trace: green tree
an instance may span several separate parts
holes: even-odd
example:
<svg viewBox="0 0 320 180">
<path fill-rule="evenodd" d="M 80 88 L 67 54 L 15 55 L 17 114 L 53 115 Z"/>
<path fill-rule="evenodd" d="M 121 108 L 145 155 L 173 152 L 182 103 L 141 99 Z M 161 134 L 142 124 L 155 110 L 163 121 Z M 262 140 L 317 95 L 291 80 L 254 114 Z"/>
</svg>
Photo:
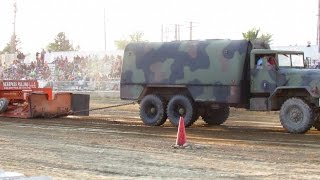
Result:
<svg viewBox="0 0 320 180">
<path fill-rule="evenodd" d="M 258 36 L 260 29 L 253 28 L 244 33 L 242 33 L 244 39 L 249 40 L 254 40 L 258 38 Z"/>
<path fill-rule="evenodd" d="M 126 46 L 129 42 L 128 40 L 124 39 L 119 39 L 121 40 L 117 40 L 116 39 L 115 44 L 117 48 L 117 49 L 122 50 L 124 50 Z"/>
<path fill-rule="evenodd" d="M 260 40 L 266 43 L 266 44 L 270 44 L 272 40 L 272 34 L 267 33 L 265 34 L 261 34 L 261 36 L 259 36 L 260 29 L 253 28 L 251 29 L 246 32 L 242 33 L 244 39 L 252 41 L 253 40 Z"/>
<path fill-rule="evenodd" d="M 78 45 L 77 48 L 74 48 L 73 45 L 66 36 L 64 32 L 60 32 L 56 37 L 53 43 L 49 43 L 47 47 L 47 49 L 49 52 L 64 51 L 70 51 L 79 50 L 80 48 Z"/>
<path fill-rule="evenodd" d="M 146 40 L 143 40 L 143 37 L 144 33 L 142 32 L 134 32 L 133 34 L 129 35 L 129 40 L 125 38 L 123 39 L 117 40 L 116 39 L 115 44 L 117 48 L 117 49 L 122 50 L 124 50 L 128 43 L 129 44 L 131 42 L 142 42 Z"/>
<path fill-rule="evenodd" d="M 21 43 L 20 39 L 16 36 L 18 35 L 15 35 L 15 34 L 11 36 L 11 38 L 10 42 L 8 42 L 4 48 L 0 53 L 0 54 L 9 53 L 11 54 L 19 52 L 20 47 L 19 49 L 19 47 Z"/>
<path fill-rule="evenodd" d="M 143 37 L 144 33 L 140 32 L 136 32 L 134 33 L 130 35 L 129 34 L 130 40 L 130 42 L 139 42 L 143 41 Z"/>
<path fill-rule="evenodd" d="M 7 43 L 3 50 L 0 52 L 0 54 L 10 53 L 11 51 L 11 47 L 10 43 Z"/>
<path fill-rule="evenodd" d="M 263 34 L 258 38 L 260 39 L 264 42 L 268 44 L 270 44 L 272 40 L 272 34 L 266 33 L 267 34 Z"/>
</svg>

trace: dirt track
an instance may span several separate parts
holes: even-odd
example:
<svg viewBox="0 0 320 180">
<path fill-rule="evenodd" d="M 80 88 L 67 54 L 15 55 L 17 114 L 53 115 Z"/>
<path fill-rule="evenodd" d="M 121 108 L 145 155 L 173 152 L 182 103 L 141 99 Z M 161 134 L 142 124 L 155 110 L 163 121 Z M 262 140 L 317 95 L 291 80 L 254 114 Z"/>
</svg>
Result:
<svg viewBox="0 0 320 180">
<path fill-rule="evenodd" d="M 129 106 L 92 112 L 90 117 L 81 118 L 71 117 L 59 119 L 40 119 L 26 120 L 7 118 L 0 118 L 0 168 L 9 171 L 15 171 L 31 176 L 43 175 L 50 176 L 56 179 L 187 179 L 306 179 L 320 179 L 320 132 L 313 129 L 304 135 L 294 135 L 285 133 L 280 125 L 277 114 L 265 112 L 258 113 L 232 109 L 230 117 L 224 125 L 216 127 L 206 126 L 200 118 L 192 127 L 186 129 L 187 133 L 187 140 L 191 147 L 187 149 L 172 149 L 176 136 L 176 129 L 168 122 L 162 127 L 148 127 L 143 125 L 138 116 L 138 105 Z M 108 105 L 103 102 L 96 102 L 91 103 L 91 107 L 99 107 Z M 116 100 L 110 103 L 119 103 Z"/>
</svg>

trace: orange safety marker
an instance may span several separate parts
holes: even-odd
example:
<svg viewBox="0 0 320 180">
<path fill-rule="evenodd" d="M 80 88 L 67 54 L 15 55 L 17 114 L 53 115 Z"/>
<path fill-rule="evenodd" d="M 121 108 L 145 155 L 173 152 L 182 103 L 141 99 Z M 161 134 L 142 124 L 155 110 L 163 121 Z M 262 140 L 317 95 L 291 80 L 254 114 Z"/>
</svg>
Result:
<svg viewBox="0 0 320 180">
<path fill-rule="evenodd" d="M 187 145 L 186 140 L 186 133 L 185 128 L 184 119 L 181 115 L 179 121 L 177 136 L 176 143 L 175 147 L 176 146 L 185 146 Z"/>
</svg>

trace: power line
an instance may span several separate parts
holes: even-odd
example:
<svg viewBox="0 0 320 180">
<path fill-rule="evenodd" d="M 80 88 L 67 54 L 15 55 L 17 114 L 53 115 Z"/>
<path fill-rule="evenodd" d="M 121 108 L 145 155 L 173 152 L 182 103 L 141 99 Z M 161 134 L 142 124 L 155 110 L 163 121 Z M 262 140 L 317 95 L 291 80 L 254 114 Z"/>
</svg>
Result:
<svg viewBox="0 0 320 180">
<path fill-rule="evenodd" d="M 170 40 L 173 37 L 173 40 L 180 41 L 181 39 L 181 33 L 182 34 L 186 34 L 187 32 L 187 28 L 189 31 L 189 39 L 192 40 L 193 38 L 193 34 L 194 30 L 193 28 L 197 26 L 193 25 L 197 22 L 190 21 L 192 22 L 188 22 L 189 26 L 188 25 L 186 26 L 182 24 L 172 24 L 166 25 L 162 24 L 161 27 L 161 41 L 168 41 L 168 37 L 170 36 L 171 37 Z M 182 38 L 183 39 L 188 39 L 186 38 Z M 173 25 L 173 30 L 172 28 Z M 181 28 L 182 27 L 184 28 Z M 173 36 L 172 35 L 173 33 Z"/>
<path fill-rule="evenodd" d="M 193 27 L 197 27 L 193 25 L 197 22 L 190 21 L 189 24 L 189 28 L 188 26 L 189 30 L 189 40 L 192 40 L 193 38 L 193 29 L 194 31 Z"/>
<path fill-rule="evenodd" d="M 162 43 L 164 41 L 168 41 L 169 39 L 169 35 L 171 40 L 172 40 L 172 33 L 174 34 L 173 37 L 174 40 L 180 40 L 180 27 L 183 26 L 179 24 L 175 24 L 163 25 L 162 23 L 161 30 L 161 39 Z M 173 30 L 172 28 L 173 25 Z"/>
</svg>

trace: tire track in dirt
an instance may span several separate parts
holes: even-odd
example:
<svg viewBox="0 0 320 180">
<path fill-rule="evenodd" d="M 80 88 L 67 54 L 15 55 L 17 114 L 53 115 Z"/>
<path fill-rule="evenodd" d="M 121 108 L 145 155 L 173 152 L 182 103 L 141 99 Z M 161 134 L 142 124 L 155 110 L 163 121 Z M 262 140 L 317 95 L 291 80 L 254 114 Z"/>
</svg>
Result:
<svg viewBox="0 0 320 180">
<path fill-rule="evenodd" d="M 281 128 L 257 128 L 242 126 L 231 126 L 209 127 L 204 127 L 200 125 L 196 125 L 191 128 L 187 128 L 188 139 L 197 142 L 207 143 L 211 144 L 216 143 L 228 143 L 245 144 L 268 145 L 301 147 L 320 148 L 320 133 L 316 131 L 312 131 L 312 134 L 300 135 L 289 134 L 284 132 Z M 40 120 L 24 122 L 22 121 L 21 127 L 33 127 L 31 128 L 71 131 L 75 131 L 87 133 L 106 134 L 125 134 L 138 136 L 160 137 L 174 139 L 176 135 L 176 128 L 169 125 L 162 127 L 151 127 L 145 126 L 135 118 L 131 118 L 119 120 L 110 120 L 106 119 L 100 120 L 90 119 L 90 122 L 86 122 L 89 118 L 79 121 L 77 118 L 76 120 L 65 118 L 66 119 L 46 120 L 44 121 Z"/>
<path fill-rule="evenodd" d="M 319 169 L 320 162 L 319 143 L 320 135 L 318 131 L 313 130 L 304 135 L 288 134 L 280 127 L 277 118 L 277 114 L 259 113 L 251 113 L 244 111 L 233 111 L 225 125 L 213 127 L 205 125 L 200 119 L 191 127 L 186 129 L 187 133 L 187 141 L 193 146 L 188 149 L 175 149 L 171 147 L 175 141 L 177 128 L 171 126 L 168 121 L 161 127 L 149 127 L 143 125 L 137 113 L 137 109 L 128 109 L 128 112 L 119 109 L 119 116 L 116 110 L 108 115 L 108 111 L 96 113 L 89 117 L 72 117 L 57 119 L 24 119 L 0 118 L 0 158 L 1 166 L 32 175 L 49 175 L 57 179 L 185 179 L 262 179 L 315 179 L 320 176 Z M 1 144 L 2 139 L 7 144 Z"/>
</svg>

